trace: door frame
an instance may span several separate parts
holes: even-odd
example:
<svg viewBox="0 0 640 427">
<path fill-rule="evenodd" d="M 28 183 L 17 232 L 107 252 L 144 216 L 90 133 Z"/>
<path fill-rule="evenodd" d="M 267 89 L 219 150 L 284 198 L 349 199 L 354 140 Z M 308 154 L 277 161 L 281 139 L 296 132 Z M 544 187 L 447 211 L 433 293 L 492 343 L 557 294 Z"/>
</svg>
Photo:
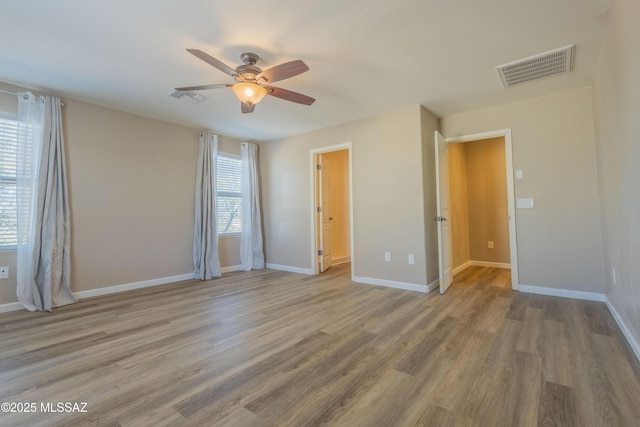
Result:
<svg viewBox="0 0 640 427">
<path fill-rule="evenodd" d="M 318 196 L 317 192 L 316 173 L 316 155 L 337 151 L 347 150 L 348 154 L 349 178 L 349 202 L 350 216 L 349 220 L 350 228 L 350 247 L 351 269 L 351 280 L 354 279 L 355 266 L 354 235 L 353 193 L 352 164 L 352 142 L 338 144 L 312 149 L 310 151 L 310 201 L 311 225 L 310 230 L 311 240 L 311 270 L 314 275 L 319 274 L 317 258 L 318 236 L 318 225 L 316 219 L 316 201 Z"/>
<path fill-rule="evenodd" d="M 513 160 L 511 128 L 498 130 L 467 135 L 456 137 L 445 138 L 447 144 L 454 143 L 461 143 L 501 137 L 504 137 L 507 186 L 509 232 L 510 252 L 510 257 L 512 289 L 517 291 L 519 287 L 518 263 L 517 252 L 516 219 Z"/>
</svg>

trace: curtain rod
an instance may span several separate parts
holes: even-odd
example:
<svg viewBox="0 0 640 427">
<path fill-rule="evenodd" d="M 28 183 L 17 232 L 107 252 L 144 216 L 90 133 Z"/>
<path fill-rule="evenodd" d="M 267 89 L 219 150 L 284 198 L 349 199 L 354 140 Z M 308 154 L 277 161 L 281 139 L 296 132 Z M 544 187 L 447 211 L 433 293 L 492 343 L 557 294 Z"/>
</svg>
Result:
<svg viewBox="0 0 640 427">
<path fill-rule="evenodd" d="M 204 133 L 199 131 L 198 136 L 203 136 Z M 250 142 L 248 141 L 239 141 L 240 144 Z M 224 138 L 224 136 L 218 135 L 220 138 Z M 229 141 L 232 142 L 234 141 Z"/>
<path fill-rule="evenodd" d="M 18 93 L 19 92 L 7 91 L 9 90 L 0 89 L 0 93 L 3 93 L 11 95 L 17 95 Z M 62 102 L 61 101 L 61 106 L 63 107 L 66 105 Z"/>
</svg>

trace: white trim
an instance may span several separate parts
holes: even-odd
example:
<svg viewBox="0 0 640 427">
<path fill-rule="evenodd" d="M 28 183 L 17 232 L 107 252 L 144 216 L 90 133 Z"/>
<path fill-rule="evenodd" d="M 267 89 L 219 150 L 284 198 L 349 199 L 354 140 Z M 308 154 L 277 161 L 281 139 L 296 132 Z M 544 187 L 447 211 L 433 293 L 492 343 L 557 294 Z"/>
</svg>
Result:
<svg viewBox="0 0 640 427">
<path fill-rule="evenodd" d="M 493 131 L 483 132 L 474 134 L 466 135 L 455 137 L 447 137 L 446 140 L 449 143 L 460 143 L 469 142 L 500 137 L 505 136 L 510 133 L 511 129 L 507 128 Z"/>
<path fill-rule="evenodd" d="M 315 274 L 311 269 L 302 268 L 282 265 L 267 263 L 266 266 L 267 269 L 270 269 L 283 271 L 295 273 L 308 275 L 312 275 Z"/>
<path fill-rule="evenodd" d="M 337 265 L 349 262 L 351 261 L 351 257 L 349 256 L 342 256 L 344 257 L 333 258 L 332 261 L 332 265 Z"/>
<path fill-rule="evenodd" d="M 74 296 L 79 299 L 105 295 L 160 285 L 195 279 L 193 273 L 186 273 L 179 275 L 166 277 L 118 285 L 104 287 L 82 291 L 74 292 Z"/>
<path fill-rule="evenodd" d="M 26 310 L 23 305 L 19 302 L 12 302 L 10 303 L 0 304 L 0 313 L 2 313 L 21 310 L 21 309 L 25 309 Z"/>
<path fill-rule="evenodd" d="M 439 278 L 436 279 L 428 285 L 427 286 L 427 292 L 430 292 L 434 290 L 435 289 L 439 288 Z"/>
<path fill-rule="evenodd" d="M 588 292 L 565 289 L 561 289 L 544 287 L 527 285 L 520 284 L 519 289 L 520 292 L 544 295 L 592 301 L 605 302 L 605 295 L 600 293 Z"/>
<path fill-rule="evenodd" d="M 429 285 L 417 284 L 381 279 L 365 277 L 359 277 L 357 276 L 352 280 L 357 283 L 386 287 L 400 289 L 414 291 L 425 293 L 432 289 L 431 286 L 433 283 Z"/>
<path fill-rule="evenodd" d="M 492 262 L 480 261 L 470 260 L 455 268 L 453 271 L 454 276 L 459 273 L 472 266 L 491 267 L 496 268 L 511 269 L 511 263 L 504 263 Z"/>
<path fill-rule="evenodd" d="M 455 275 L 471 266 L 472 261 L 469 260 L 463 264 L 453 269 L 453 274 L 455 277 Z"/>
<path fill-rule="evenodd" d="M 310 151 L 310 201 L 311 223 L 310 227 L 311 231 L 311 273 L 302 273 L 305 274 L 318 274 L 317 249 L 317 237 L 318 233 L 316 219 L 316 155 L 329 152 L 344 150 L 348 150 L 349 172 L 349 189 L 350 223 L 351 279 L 354 280 L 355 274 L 354 237 L 353 184 L 352 173 L 353 169 L 352 154 L 352 142 L 346 142 L 338 144 L 312 149 Z"/>
<path fill-rule="evenodd" d="M 482 261 L 470 260 L 469 263 L 471 266 L 490 267 L 494 268 L 511 269 L 511 265 L 510 263 L 506 263 L 492 262 Z"/>
<path fill-rule="evenodd" d="M 221 269 L 221 273 L 227 273 L 231 272 L 242 271 L 242 265 L 233 265 L 235 266 L 231 266 L 223 267 Z"/>
<path fill-rule="evenodd" d="M 512 290 L 519 290 L 519 280 L 517 251 L 516 220 L 515 197 L 513 167 L 513 156 L 511 128 L 456 137 L 446 138 L 447 143 L 460 143 L 500 137 L 504 137 L 505 147 L 505 155 L 506 169 L 509 224 L 510 258 L 511 262 Z"/>
<path fill-rule="evenodd" d="M 76 292 L 72 294 L 79 300 L 87 298 L 112 294 L 149 287 L 157 286 L 191 280 L 195 280 L 193 273 L 186 273 L 184 274 L 124 284 L 104 287 Z M 25 308 L 19 301 L 10 303 L 0 304 L 0 313 L 15 311 Z M 222 273 L 227 273 L 237 271 L 241 271 L 241 265 L 237 265 L 220 268 Z"/>
<path fill-rule="evenodd" d="M 606 305 L 622 331 L 627 341 L 634 352 L 638 360 L 640 361 L 640 343 L 632 332 L 632 330 L 627 324 L 626 319 L 622 317 L 606 294 L 604 296 Z"/>
<path fill-rule="evenodd" d="M 83 291 L 73 292 L 73 295 L 78 299 L 82 299 L 99 296 L 111 294 L 143 288 L 167 284 L 190 280 L 194 280 L 193 273 L 187 273 L 179 275 L 142 281 L 93 289 Z M 24 308 L 21 303 L 17 302 L 0 305 L 0 312 L 16 311 Z"/>
</svg>

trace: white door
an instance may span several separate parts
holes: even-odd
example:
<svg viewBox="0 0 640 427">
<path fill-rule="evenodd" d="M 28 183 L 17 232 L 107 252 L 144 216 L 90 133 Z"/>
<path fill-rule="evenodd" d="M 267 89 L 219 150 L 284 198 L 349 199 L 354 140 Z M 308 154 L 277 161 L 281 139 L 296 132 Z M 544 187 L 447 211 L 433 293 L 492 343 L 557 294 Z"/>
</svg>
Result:
<svg viewBox="0 0 640 427">
<path fill-rule="evenodd" d="M 329 157 L 318 154 L 318 210 L 319 250 L 318 254 L 319 264 L 319 272 L 325 272 L 331 265 L 332 260 L 331 255 L 331 222 L 329 197 L 330 191 L 330 164 Z"/>
<path fill-rule="evenodd" d="M 449 171 L 448 152 L 446 139 L 437 131 L 435 131 L 435 151 L 437 210 L 436 216 L 438 235 L 439 271 L 439 283 L 440 293 L 444 293 L 451 284 L 453 280 L 452 257 L 452 242 L 451 227 L 449 222 L 450 214 Z"/>
</svg>

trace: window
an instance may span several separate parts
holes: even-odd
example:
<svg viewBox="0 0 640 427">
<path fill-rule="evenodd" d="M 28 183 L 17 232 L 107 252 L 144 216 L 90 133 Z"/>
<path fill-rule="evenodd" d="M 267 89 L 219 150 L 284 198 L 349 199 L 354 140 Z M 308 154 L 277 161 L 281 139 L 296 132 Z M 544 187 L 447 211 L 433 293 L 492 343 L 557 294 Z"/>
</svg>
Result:
<svg viewBox="0 0 640 427">
<path fill-rule="evenodd" d="M 218 154 L 216 161 L 216 173 L 217 187 L 216 191 L 217 197 L 217 223 L 219 235 L 237 233 L 241 233 L 241 191 L 242 187 L 241 178 L 241 159 L 225 155 Z"/>
<path fill-rule="evenodd" d="M 17 243 L 17 217 L 16 194 L 16 166 L 17 144 L 17 121 L 0 118 L 0 250 L 5 249 L 12 249 L 16 247 Z"/>
</svg>

